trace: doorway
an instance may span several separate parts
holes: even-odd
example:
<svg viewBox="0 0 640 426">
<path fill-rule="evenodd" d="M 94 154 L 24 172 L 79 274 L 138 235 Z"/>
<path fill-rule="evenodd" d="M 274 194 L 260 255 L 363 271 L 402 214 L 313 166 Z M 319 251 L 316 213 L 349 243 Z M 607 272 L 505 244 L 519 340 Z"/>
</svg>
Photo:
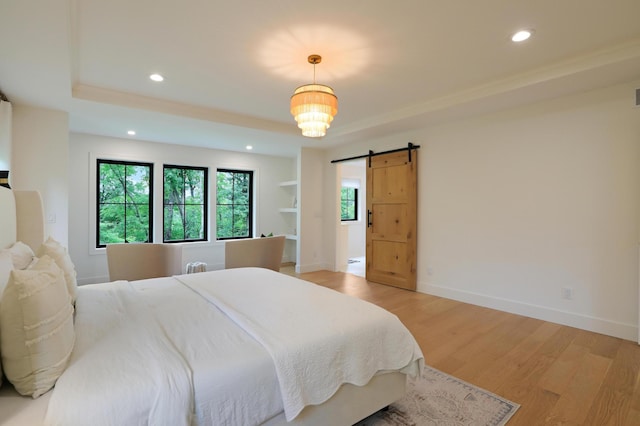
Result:
<svg viewBox="0 0 640 426">
<path fill-rule="evenodd" d="M 417 151 L 420 146 L 409 143 L 408 147 L 376 153 L 370 150 L 370 154 L 331 161 L 333 163 L 341 163 L 336 169 L 336 179 L 335 183 L 337 207 L 337 227 L 336 232 L 335 271 L 347 271 L 349 235 L 345 227 L 343 198 L 344 184 L 347 173 L 344 164 L 361 160 L 356 164 L 364 166 L 367 175 L 360 178 L 360 183 L 364 182 L 360 192 L 366 206 L 366 214 L 360 213 L 359 222 L 366 224 L 365 233 L 365 279 L 369 281 L 415 291 L 417 282 L 416 270 L 417 252 Z M 364 205 L 358 204 L 360 208 Z"/>
<path fill-rule="evenodd" d="M 340 247 L 337 251 L 338 259 L 336 259 L 338 270 L 365 278 L 366 258 L 366 160 L 360 159 L 339 164 L 338 180 L 340 188 L 340 218 L 338 236 L 338 243 Z"/>
</svg>

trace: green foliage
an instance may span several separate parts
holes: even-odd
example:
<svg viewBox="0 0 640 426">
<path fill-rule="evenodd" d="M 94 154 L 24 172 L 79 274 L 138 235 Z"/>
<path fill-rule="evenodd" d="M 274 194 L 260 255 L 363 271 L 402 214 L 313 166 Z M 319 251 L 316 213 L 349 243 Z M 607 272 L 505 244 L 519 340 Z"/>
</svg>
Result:
<svg viewBox="0 0 640 426">
<path fill-rule="evenodd" d="M 341 220 L 357 220 L 356 209 L 357 199 L 356 195 L 357 188 L 343 187 L 341 189 Z"/>
<path fill-rule="evenodd" d="M 150 241 L 151 223 L 151 216 L 150 182 L 152 170 L 152 166 L 139 164 L 104 162 L 98 161 L 99 173 L 98 216 L 99 229 L 98 244 L 103 246 L 109 243 L 136 242 L 145 242 Z"/>
<path fill-rule="evenodd" d="M 164 241 L 189 241 L 205 239 L 206 203 L 206 170 L 200 168 L 164 167 Z"/>
<path fill-rule="evenodd" d="M 110 243 L 133 242 L 150 242 L 152 238 L 152 195 L 151 190 L 153 167 L 145 164 L 99 160 L 98 229 L 100 247 Z M 202 168 L 192 168 L 173 166 L 164 167 L 163 191 L 163 241 L 193 241 L 206 239 L 207 170 Z M 223 170 L 217 172 L 217 231 L 217 238 L 236 238 L 251 237 L 252 206 L 251 208 L 252 172 Z"/>
<path fill-rule="evenodd" d="M 217 239 L 226 238 L 235 238 L 250 237 L 251 227 L 251 207 L 250 203 L 251 195 L 251 187 L 252 173 L 239 171 L 217 171 L 217 198 L 216 202 L 217 206 L 216 212 L 217 234 Z"/>
</svg>

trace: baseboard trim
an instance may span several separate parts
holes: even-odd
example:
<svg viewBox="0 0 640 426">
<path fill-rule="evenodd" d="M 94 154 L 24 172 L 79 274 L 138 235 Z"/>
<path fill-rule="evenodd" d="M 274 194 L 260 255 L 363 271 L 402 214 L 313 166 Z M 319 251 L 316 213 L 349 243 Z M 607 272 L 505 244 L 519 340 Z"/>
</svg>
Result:
<svg viewBox="0 0 640 426">
<path fill-rule="evenodd" d="M 615 321 L 537 305 L 529 304 L 518 301 L 481 294 L 424 283 L 418 283 L 418 291 L 433 295 L 502 311 L 586 330 L 632 341 L 638 341 L 638 326 L 634 324 L 623 323 Z"/>
<path fill-rule="evenodd" d="M 332 268 L 327 264 L 322 263 L 318 263 L 316 264 L 312 264 L 302 265 L 296 264 L 295 271 L 296 273 L 300 273 L 313 272 L 321 270 L 332 270 Z"/>
</svg>

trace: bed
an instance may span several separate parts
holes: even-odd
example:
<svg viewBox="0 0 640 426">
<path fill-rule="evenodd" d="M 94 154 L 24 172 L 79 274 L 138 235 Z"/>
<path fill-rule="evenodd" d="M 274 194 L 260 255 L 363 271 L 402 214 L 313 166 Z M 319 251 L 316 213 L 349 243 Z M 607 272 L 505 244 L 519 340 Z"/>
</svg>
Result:
<svg viewBox="0 0 640 426">
<path fill-rule="evenodd" d="M 35 399 L 19 395 L 5 377 L 0 392 L 0 424 L 15 425 L 69 424 L 93 424 L 214 425 L 351 425 L 402 397 L 405 391 L 406 376 L 419 374 L 423 364 L 422 353 L 414 338 L 395 316 L 376 306 L 299 279 L 261 268 L 239 268 L 129 282 L 121 281 L 81 286 L 75 289 L 74 337 L 72 350 L 53 388 Z M 31 194 L 24 203 L 11 191 L 0 187 L 0 249 L 24 239 L 36 247 L 44 240 L 43 226 L 25 226 L 24 220 L 42 223 L 42 206 L 38 196 Z M 30 213 L 13 217 L 13 212 L 26 210 Z M 16 210 L 4 208 L 17 202 Z"/>
</svg>

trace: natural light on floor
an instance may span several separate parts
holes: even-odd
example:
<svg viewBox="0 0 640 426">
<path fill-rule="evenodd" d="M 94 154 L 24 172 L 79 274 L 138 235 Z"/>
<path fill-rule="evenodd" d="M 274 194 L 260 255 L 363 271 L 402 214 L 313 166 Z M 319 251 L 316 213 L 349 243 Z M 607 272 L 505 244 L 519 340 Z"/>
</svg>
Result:
<svg viewBox="0 0 640 426">
<path fill-rule="evenodd" d="M 358 276 L 365 277 L 365 257 L 355 257 L 353 258 L 349 258 L 346 272 L 353 274 Z"/>
</svg>

